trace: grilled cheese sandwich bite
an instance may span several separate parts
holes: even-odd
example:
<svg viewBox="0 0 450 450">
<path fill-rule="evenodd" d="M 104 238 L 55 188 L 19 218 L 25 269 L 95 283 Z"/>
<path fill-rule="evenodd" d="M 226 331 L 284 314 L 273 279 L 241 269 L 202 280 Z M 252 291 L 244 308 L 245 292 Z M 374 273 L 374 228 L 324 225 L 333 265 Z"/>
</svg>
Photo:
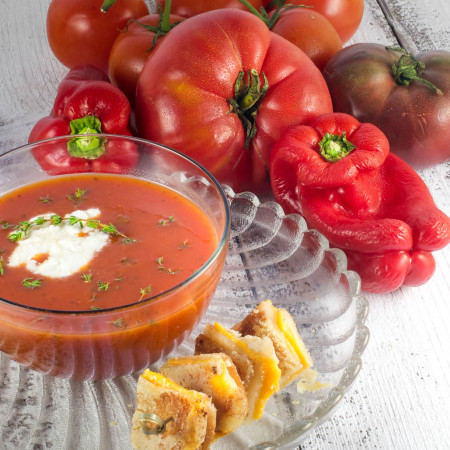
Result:
<svg viewBox="0 0 450 450">
<path fill-rule="evenodd" d="M 197 390 L 210 396 L 217 410 L 216 431 L 217 438 L 232 432 L 241 425 L 248 415 L 248 401 L 246 392 L 235 366 L 230 357 L 222 353 L 213 353 L 169 359 L 160 369 L 161 373 L 185 388 Z"/>
<path fill-rule="evenodd" d="M 249 412 L 247 421 L 256 420 L 262 416 L 266 402 L 272 394 L 279 390 L 279 383 L 281 372 L 278 366 L 278 360 L 271 340 L 267 337 L 247 336 L 243 337 L 236 331 L 228 329 L 215 322 L 215 325 L 207 324 L 203 332 L 196 338 L 195 354 L 225 353 L 230 357 L 236 367 L 247 394 L 249 407 Z"/>
<path fill-rule="evenodd" d="M 192 390 L 186 389 L 160 374 L 146 369 L 139 378 L 137 389 L 137 407 L 132 420 L 131 440 L 134 448 L 138 450 L 187 450 L 208 449 L 212 443 L 215 435 L 216 411 L 210 397 L 205 394 Z M 156 423 L 153 414 L 165 423 L 164 428 Z M 155 431 L 153 423 L 158 433 L 154 434 L 147 434 Z"/>
<path fill-rule="evenodd" d="M 269 300 L 262 302 L 248 315 L 239 323 L 233 326 L 233 330 L 238 331 L 243 337 L 248 335 L 269 338 L 272 342 L 279 361 L 279 366 L 281 370 L 280 388 L 284 388 L 297 378 L 302 371 L 312 366 L 312 359 L 298 332 L 295 322 L 289 312 L 283 309 L 278 309 Z"/>
</svg>

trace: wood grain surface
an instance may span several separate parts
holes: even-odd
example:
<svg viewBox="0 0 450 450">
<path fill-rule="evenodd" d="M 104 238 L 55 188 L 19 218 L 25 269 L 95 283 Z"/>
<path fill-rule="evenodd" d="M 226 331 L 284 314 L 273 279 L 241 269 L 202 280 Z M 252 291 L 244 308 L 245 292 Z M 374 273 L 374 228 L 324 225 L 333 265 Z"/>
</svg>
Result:
<svg viewBox="0 0 450 450">
<path fill-rule="evenodd" d="M 370 311 L 367 324 L 371 332 L 371 338 L 363 358 L 363 368 L 358 378 L 331 419 L 314 430 L 302 444 L 302 450 L 372 449 L 393 450 L 450 450 L 450 352 L 448 347 L 450 343 L 450 248 L 436 252 L 437 269 L 433 278 L 424 286 L 417 288 L 403 288 L 389 295 L 366 295 L 370 303 Z M 424 52 L 431 49 L 441 49 L 450 51 L 450 0 L 431 0 L 424 2 L 417 0 L 365 0 L 365 10 L 361 26 L 349 44 L 359 42 L 374 42 L 384 44 L 398 44 L 414 52 Z M 441 209 L 450 215 L 450 163 L 419 172 L 430 189 L 436 202 Z"/>
<path fill-rule="evenodd" d="M 372 335 L 369 345 L 363 356 L 363 368 L 358 378 L 337 409 L 331 419 L 311 431 L 302 444 L 302 450 L 369 449 L 404 450 L 450 450 L 450 351 L 450 248 L 436 253 L 437 269 L 433 278 L 424 286 L 417 288 L 403 288 L 389 295 L 366 295 L 372 305 L 367 323 Z M 32 124 L 50 110 L 58 82 L 67 71 L 55 60 L 45 40 L 45 18 L 49 0 L 0 0 L 1 11 L 0 20 L 0 153 L 25 143 Z M 357 42 L 374 42 L 391 45 L 400 44 L 413 51 L 426 51 L 432 49 L 450 50 L 450 0 L 366 0 L 364 16 L 360 28 L 349 44 Z M 450 163 L 420 172 L 440 208 L 450 215 Z M 25 41 L 26 45 L 17 46 L 17 40 Z M 39 64 L 45 58 L 45 65 Z"/>
</svg>

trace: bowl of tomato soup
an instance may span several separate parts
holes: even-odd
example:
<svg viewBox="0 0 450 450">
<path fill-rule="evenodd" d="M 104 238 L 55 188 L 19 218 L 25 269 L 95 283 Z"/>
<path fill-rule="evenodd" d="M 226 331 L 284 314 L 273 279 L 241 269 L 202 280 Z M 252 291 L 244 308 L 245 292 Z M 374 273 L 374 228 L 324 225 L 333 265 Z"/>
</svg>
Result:
<svg viewBox="0 0 450 450">
<path fill-rule="evenodd" d="M 230 219 L 229 207 L 223 190 L 211 174 L 193 160 L 169 148 L 134 137 L 104 135 L 55 138 L 20 147 L 0 156 L 0 350 L 23 365 L 53 376 L 82 380 L 99 380 L 125 375 L 142 369 L 164 357 L 186 338 L 204 315 L 220 279 L 228 246 Z M 101 158 L 83 161 L 74 157 L 60 165 L 61 155 L 75 139 L 100 140 L 106 151 Z"/>
</svg>

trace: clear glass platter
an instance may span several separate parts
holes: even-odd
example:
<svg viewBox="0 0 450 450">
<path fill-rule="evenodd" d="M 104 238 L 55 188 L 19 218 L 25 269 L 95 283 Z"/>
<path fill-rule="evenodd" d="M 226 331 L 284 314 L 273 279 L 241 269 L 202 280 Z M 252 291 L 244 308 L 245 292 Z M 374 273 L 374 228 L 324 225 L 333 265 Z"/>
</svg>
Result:
<svg viewBox="0 0 450 450">
<path fill-rule="evenodd" d="M 224 186 L 231 208 L 231 237 L 225 268 L 217 291 L 205 317 L 191 335 L 171 356 L 192 354 L 195 338 L 203 329 L 206 322 L 217 322 L 230 327 L 239 321 L 263 300 L 270 299 L 275 306 L 287 309 L 295 319 L 300 333 L 312 356 L 319 381 L 327 386 L 314 392 L 299 392 L 295 382 L 272 397 L 267 404 L 262 418 L 215 442 L 213 449 L 291 449 L 301 442 L 309 431 L 329 417 L 361 369 L 361 356 L 368 342 L 369 332 L 364 324 L 368 311 L 368 303 L 360 293 L 360 282 L 357 274 L 346 270 L 346 258 L 342 251 L 329 248 L 327 240 L 315 230 L 308 230 L 305 222 L 300 215 L 284 215 L 282 208 L 273 201 L 261 201 L 254 195 L 248 192 L 236 194 L 228 187 Z M 24 368 L 0 353 L 0 440 L 2 449 L 86 449 L 131 450 L 130 433 L 131 420 L 136 404 L 136 385 L 138 374 L 100 382 L 78 382 L 49 377 Z"/>
</svg>

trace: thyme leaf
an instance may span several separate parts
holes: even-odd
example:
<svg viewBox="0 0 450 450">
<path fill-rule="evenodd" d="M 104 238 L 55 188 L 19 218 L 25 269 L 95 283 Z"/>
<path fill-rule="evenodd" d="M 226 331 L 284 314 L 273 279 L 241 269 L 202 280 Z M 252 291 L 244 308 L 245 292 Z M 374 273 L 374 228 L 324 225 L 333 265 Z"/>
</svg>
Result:
<svg viewBox="0 0 450 450">
<path fill-rule="evenodd" d="M 148 286 L 144 288 L 140 288 L 140 292 L 141 296 L 140 295 L 139 301 L 140 301 L 147 295 L 151 292 L 153 286 L 149 285 Z"/>
<path fill-rule="evenodd" d="M 43 283 L 41 279 L 25 278 L 22 282 L 23 286 L 27 287 L 28 288 L 33 289 L 37 287 L 40 287 Z"/>
</svg>

